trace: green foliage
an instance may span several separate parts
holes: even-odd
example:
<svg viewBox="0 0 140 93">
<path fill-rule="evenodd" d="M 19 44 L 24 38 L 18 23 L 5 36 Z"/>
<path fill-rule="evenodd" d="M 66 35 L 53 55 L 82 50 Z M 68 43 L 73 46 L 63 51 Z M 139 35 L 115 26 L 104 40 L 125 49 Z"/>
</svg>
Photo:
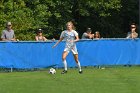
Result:
<svg viewBox="0 0 140 93">
<path fill-rule="evenodd" d="M 42 28 L 44 31 L 44 33 L 47 38 L 51 38 L 56 37 L 54 38 L 58 39 L 61 32 L 61 31 L 65 29 L 65 25 L 67 21 L 73 20 L 80 35 L 80 37 L 87 27 L 91 27 L 93 30 L 93 32 L 97 30 L 100 31 L 103 37 L 125 37 L 125 36 L 129 29 L 129 24 L 132 20 L 138 24 L 138 0 L 86 0 L 65 0 L 67 1 L 61 0 L 1 0 L 0 3 L 0 31 L 1 31 L 6 28 L 5 27 L 5 23 L 10 20 L 13 24 L 13 29 L 15 30 L 16 36 L 18 39 L 23 40 L 34 40 L 35 31 L 39 28 Z"/>
</svg>

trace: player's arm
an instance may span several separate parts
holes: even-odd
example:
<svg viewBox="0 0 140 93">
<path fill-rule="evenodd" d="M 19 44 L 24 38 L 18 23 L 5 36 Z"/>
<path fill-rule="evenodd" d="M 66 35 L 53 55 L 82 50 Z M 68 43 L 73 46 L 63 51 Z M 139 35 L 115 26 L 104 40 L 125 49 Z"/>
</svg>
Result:
<svg viewBox="0 0 140 93">
<path fill-rule="evenodd" d="M 79 36 L 78 35 L 74 36 L 77 38 L 73 41 L 75 42 L 79 41 Z"/>
<path fill-rule="evenodd" d="M 75 40 L 72 42 L 76 42 L 79 41 L 79 36 L 77 32 L 76 31 L 74 32 L 75 36 Z"/>
<path fill-rule="evenodd" d="M 52 48 L 56 47 L 56 46 L 65 38 L 61 37 Z"/>
</svg>

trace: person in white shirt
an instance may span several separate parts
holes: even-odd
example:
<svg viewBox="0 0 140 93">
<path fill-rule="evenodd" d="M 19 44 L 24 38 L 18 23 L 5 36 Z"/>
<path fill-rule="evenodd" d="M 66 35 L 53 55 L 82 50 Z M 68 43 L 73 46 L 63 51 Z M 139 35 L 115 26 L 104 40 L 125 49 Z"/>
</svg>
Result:
<svg viewBox="0 0 140 93">
<path fill-rule="evenodd" d="M 2 41 L 16 41 L 15 37 L 14 30 L 12 30 L 12 26 L 11 22 L 7 22 L 6 25 L 6 29 L 2 31 L 2 33 L 1 37 Z"/>
<path fill-rule="evenodd" d="M 64 70 L 60 73 L 63 74 L 67 73 L 67 65 L 66 58 L 69 52 L 71 51 L 73 53 L 74 57 L 79 69 L 79 73 L 81 74 L 82 72 L 80 63 L 78 57 L 78 53 L 76 45 L 76 42 L 79 41 L 79 37 L 77 31 L 76 33 L 75 28 L 72 22 L 70 21 L 71 22 L 67 22 L 66 27 L 67 25 L 67 30 L 63 31 L 62 32 L 60 38 L 53 47 L 53 48 L 57 46 L 63 39 L 66 40 L 66 43 L 64 51 L 62 55 L 62 59 L 64 64 Z"/>
<path fill-rule="evenodd" d="M 92 32 L 91 28 L 87 28 L 86 32 L 83 33 L 82 38 L 82 39 L 86 39 L 84 40 L 89 39 L 93 39 L 94 38 L 94 34 L 92 34 Z"/>
</svg>

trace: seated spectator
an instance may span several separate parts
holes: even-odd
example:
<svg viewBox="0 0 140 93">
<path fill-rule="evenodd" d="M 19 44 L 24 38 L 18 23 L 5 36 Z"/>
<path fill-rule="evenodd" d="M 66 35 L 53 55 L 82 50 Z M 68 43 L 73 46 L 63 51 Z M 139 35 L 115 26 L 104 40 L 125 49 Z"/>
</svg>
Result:
<svg viewBox="0 0 140 93">
<path fill-rule="evenodd" d="M 43 32 L 42 29 L 39 29 L 36 36 L 35 35 L 35 40 L 38 41 L 46 41 L 47 39 L 43 36 Z"/>
<path fill-rule="evenodd" d="M 101 38 L 100 33 L 101 32 L 97 31 L 95 33 L 95 37 L 96 39 L 100 39 Z"/>
<path fill-rule="evenodd" d="M 91 28 L 87 28 L 87 31 L 83 33 L 82 38 L 83 39 L 93 39 L 94 38 L 94 34 L 92 34 L 92 32 Z"/>
<path fill-rule="evenodd" d="M 130 33 L 129 31 L 126 38 L 137 38 L 138 37 L 138 33 L 136 33 L 136 27 L 135 23 L 132 23 L 130 27 L 130 31 L 131 29 Z"/>
<path fill-rule="evenodd" d="M 16 41 L 15 37 L 14 30 L 12 30 L 12 26 L 11 22 L 7 22 L 6 25 L 6 29 L 2 31 L 2 33 L 1 37 L 2 41 Z"/>
</svg>

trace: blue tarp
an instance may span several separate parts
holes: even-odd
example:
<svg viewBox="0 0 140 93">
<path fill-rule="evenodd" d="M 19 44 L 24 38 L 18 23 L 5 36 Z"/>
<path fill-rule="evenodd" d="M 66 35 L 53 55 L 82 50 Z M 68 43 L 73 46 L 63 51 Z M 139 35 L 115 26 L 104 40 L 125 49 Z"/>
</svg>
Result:
<svg viewBox="0 0 140 93">
<path fill-rule="evenodd" d="M 35 42 L 21 41 L 19 42 L 0 42 L 0 67 L 13 68 L 42 68 L 52 66 L 63 67 L 62 61 L 61 57 L 62 57 L 63 50 L 65 46 L 65 41 L 61 42 L 56 48 L 52 48 L 52 46 L 57 42 Z M 80 60 L 82 66 L 86 66 L 103 65 L 123 65 L 127 64 L 136 65 L 140 65 L 140 56 L 139 58 L 140 52 L 140 39 L 101 39 L 99 40 L 79 40 L 81 41 L 77 42 L 77 46 L 79 54 L 79 62 Z M 68 66 L 70 67 L 74 67 L 76 66 L 72 53 L 69 53 L 68 57 L 67 58 Z"/>
</svg>

